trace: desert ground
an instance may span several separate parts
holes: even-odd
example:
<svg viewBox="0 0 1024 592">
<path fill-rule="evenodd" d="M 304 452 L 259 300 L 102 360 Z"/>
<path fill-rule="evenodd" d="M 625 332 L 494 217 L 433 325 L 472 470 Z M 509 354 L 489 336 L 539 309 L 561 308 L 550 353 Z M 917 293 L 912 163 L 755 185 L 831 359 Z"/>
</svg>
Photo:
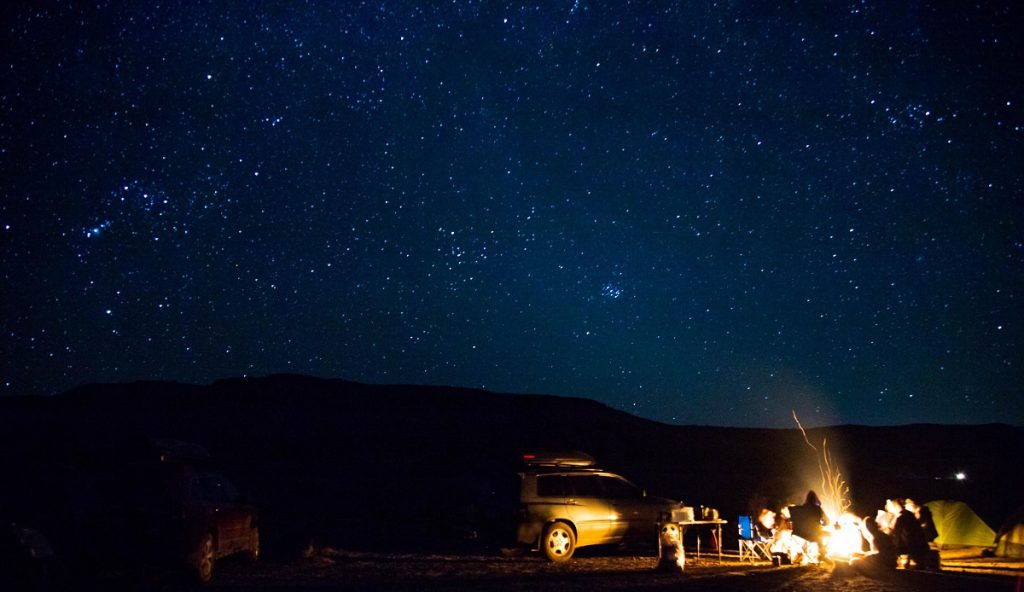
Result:
<svg viewBox="0 0 1024 592">
<path fill-rule="evenodd" d="M 224 562 L 209 592 L 363 590 L 429 591 L 440 590 L 584 591 L 661 590 L 722 591 L 727 590 L 857 592 L 1020 590 L 1024 582 L 1024 563 L 980 557 L 980 549 L 962 549 L 943 553 L 943 571 L 939 573 L 900 570 L 883 580 L 845 573 L 833 565 L 773 567 L 770 563 L 739 562 L 735 555 L 725 556 L 721 562 L 712 554 L 697 559 L 689 552 L 684 573 L 657 572 L 657 556 L 595 551 L 583 552 L 567 565 L 555 565 L 535 556 L 512 558 L 488 554 L 445 555 L 368 553 L 328 549 L 317 550 L 308 557 L 286 562 L 262 562 L 252 566 L 239 562 Z"/>
</svg>

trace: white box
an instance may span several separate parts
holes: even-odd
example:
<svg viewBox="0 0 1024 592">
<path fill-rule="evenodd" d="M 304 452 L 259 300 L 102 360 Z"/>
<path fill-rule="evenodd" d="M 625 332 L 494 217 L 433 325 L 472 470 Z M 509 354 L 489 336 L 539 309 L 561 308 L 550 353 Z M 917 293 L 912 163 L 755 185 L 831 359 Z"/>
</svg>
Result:
<svg viewBox="0 0 1024 592">
<path fill-rule="evenodd" d="M 686 506 L 673 510 L 671 517 L 672 522 L 692 522 L 695 518 L 694 508 L 689 506 Z"/>
</svg>

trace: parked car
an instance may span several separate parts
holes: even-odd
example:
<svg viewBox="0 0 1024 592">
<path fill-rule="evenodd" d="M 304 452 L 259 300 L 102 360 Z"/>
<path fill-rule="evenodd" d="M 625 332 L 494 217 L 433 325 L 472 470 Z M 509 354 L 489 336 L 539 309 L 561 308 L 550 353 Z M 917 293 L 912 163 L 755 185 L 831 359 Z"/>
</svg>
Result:
<svg viewBox="0 0 1024 592">
<path fill-rule="evenodd" d="M 216 561 L 229 555 L 242 554 L 254 560 L 259 554 L 260 544 L 257 509 L 244 500 L 230 480 L 218 471 L 208 452 L 199 445 L 167 440 L 155 440 L 133 434 L 68 430 L 60 438 L 38 439 L 32 447 L 20 442 L 0 450 L 0 469 L 13 486 L 0 489 L 0 515 L 6 522 L 29 526 L 46 536 L 50 551 L 72 579 L 88 579 L 105 574 L 141 575 L 188 571 L 200 582 L 210 582 Z"/>
<path fill-rule="evenodd" d="M 173 464 L 168 469 L 172 474 L 167 488 L 171 496 L 167 521 L 155 524 L 155 540 L 162 538 L 168 544 L 159 552 L 168 554 L 165 558 L 185 566 L 200 583 L 208 583 L 212 579 L 216 560 L 239 553 L 250 560 L 257 560 L 260 550 L 257 508 L 245 502 L 232 482 L 222 474 L 188 464 Z"/>
<path fill-rule="evenodd" d="M 659 523 L 667 520 L 680 503 L 669 499 L 651 496 L 622 476 L 595 467 L 594 459 L 587 454 L 575 452 L 567 454 L 524 454 L 526 469 L 522 472 L 517 532 L 518 545 L 540 550 L 550 561 L 563 562 L 570 560 L 577 548 L 591 545 L 640 543 L 656 545 Z"/>
</svg>

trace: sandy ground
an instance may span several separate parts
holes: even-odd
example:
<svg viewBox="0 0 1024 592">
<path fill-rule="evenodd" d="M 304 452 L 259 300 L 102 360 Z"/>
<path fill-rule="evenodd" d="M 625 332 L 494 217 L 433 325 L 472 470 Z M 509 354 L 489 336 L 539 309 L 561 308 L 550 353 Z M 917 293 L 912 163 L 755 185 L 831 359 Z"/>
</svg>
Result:
<svg viewBox="0 0 1024 592">
<path fill-rule="evenodd" d="M 674 590 L 703 591 L 754 590 L 761 592 L 789 592 L 812 591 L 836 592 L 1024 590 L 1024 562 L 1010 563 L 981 558 L 975 550 L 943 558 L 945 568 L 941 574 L 899 570 L 883 581 L 845 572 L 831 565 L 776 568 L 767 563 L 753 564 L 726 557 L 720 564 L 715 556 L 696 559 L 690 553 L 684 573 L 661 573 L 656 570 L 657 559 L 653 556 L 586 553 L 566 565 L 554 565 L 535 556 L 516 558 L 482 555 L 426 555 L 347 552 L 327 549 L 310 558 L 283 563 L 265 562 L 252 566 L 230 561 L 222 563 L 210 592 L 361 590 L 464 590 L 559 591 Z"/>
</svg>

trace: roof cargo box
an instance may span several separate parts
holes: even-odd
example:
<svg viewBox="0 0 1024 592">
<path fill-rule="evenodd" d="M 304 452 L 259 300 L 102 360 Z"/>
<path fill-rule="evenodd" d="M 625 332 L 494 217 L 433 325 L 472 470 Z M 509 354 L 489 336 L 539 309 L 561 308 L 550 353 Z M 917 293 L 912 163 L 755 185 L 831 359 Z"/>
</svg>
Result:
<svg viewBox="0 0 1024 592">
<path fill-rule="evenodd" d="M 547 451 L 548 452 L 525 453 L 522 457 L 525 464 L 529 466 L 547 466 L 570 467 L 591 467 L 595 466 L 596 462 L 594 458 L 588 454 L 578 451 L 559 451 L 555 452 Z"/>
</svg>

